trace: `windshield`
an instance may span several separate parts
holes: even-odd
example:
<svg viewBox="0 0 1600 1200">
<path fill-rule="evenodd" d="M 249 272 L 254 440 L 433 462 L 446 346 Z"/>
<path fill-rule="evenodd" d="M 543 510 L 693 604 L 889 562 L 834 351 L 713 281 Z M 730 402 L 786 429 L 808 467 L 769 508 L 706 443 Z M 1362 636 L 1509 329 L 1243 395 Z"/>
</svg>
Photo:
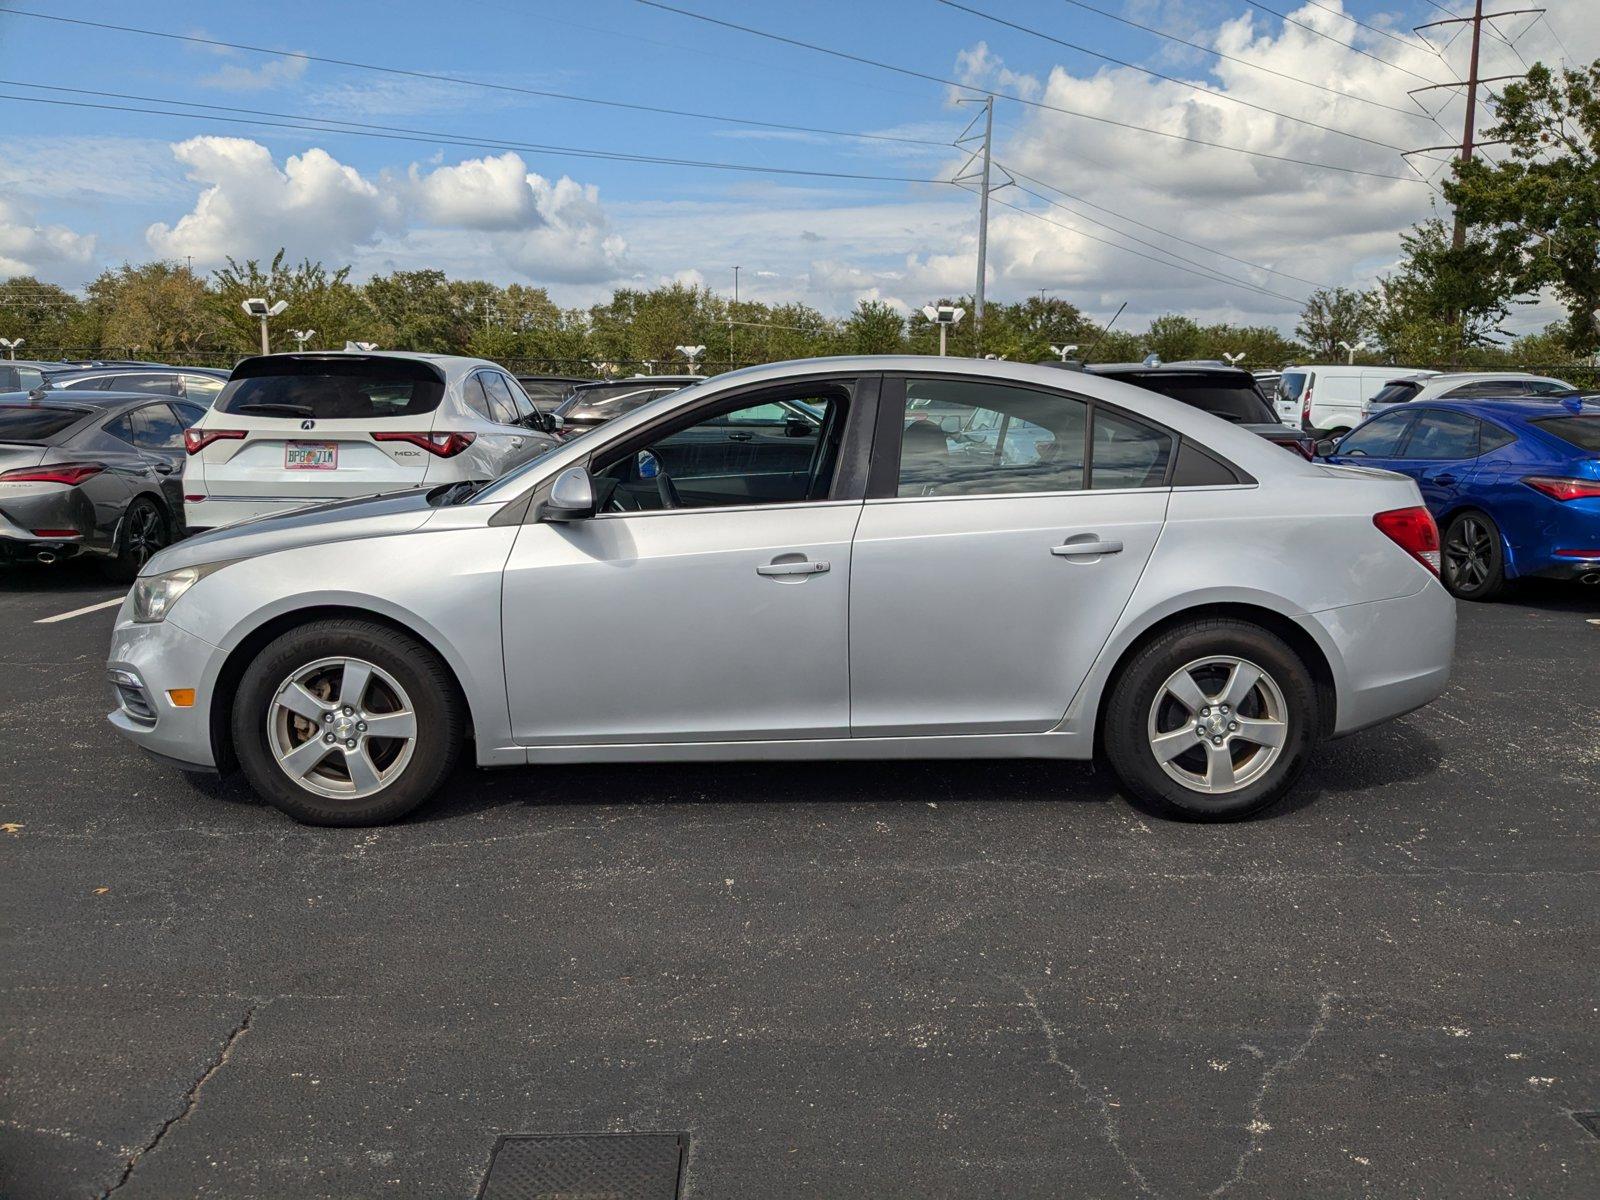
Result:
<svg viewBox="0 0 1600 1200">
<path fill-rule="evenodd" d="M 1203 376 L 1163 375 L 1141 375 L 1131 382 L 1237 424 L 1277 424 L 1277 417 L 1251 381 Z"/>
<path fill-rule="evenodd" d="M 1568 417 L 1538 419 L 1532 422 L 1539 428 L 1584 451 L 1600 453 L 1600 415 L 1590 416 L 1577 415 Z"/>
<path fill-rule="evenodd" d="M 47 441 L 79 422 L 92 410 L 70 408 L 16 407 L 0 408 L 0 441 Z"/>
<path fill-rule="evenodd" d="M 403 359 L 330 357 L 325 359 L 266 358 L 255 364 L 249 377 L 231 379 L 213 406 L 215 412 L 263 417 L 334 419 L 379 419 L 412 417 L 433 412 L 442 400 L 444 385 L 437 373 L 423 363 Z"/>
<path fill-rule="evenodd" d="M 556 411 L 560 416 L 595 416 L 610 419 L 632 411 L 661 396 L 680 390 L 685 385 L 641 385 L 637 383 L 619 383 L 614 385 L 584 388 L 573 393 Z"/>
</svg>

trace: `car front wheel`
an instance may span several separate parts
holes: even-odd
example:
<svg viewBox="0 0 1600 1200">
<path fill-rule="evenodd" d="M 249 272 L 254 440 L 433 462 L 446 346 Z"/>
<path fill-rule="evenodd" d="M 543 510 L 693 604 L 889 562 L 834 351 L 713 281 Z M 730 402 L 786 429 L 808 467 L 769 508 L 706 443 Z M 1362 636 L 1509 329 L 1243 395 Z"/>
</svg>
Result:
<svg viewBox="0 0 1600 1200">
<path fill-rule="evenodd" d="M 1307 764 L 1319 730 L 1316 689 L 1307 666 L 1285 641 L 1259 626 L 1232 619 L 1202 619 L 1169 629 L 1138 651 L 1115 681 L 1106 713 L 1105 749 L 1115 771 L 1130 794 L 1163 815 L 1202 821 L 1238 820 L 1266 810 L 1286 793 Z"/>
<path fill-rule="evenodd" d="M 447 668 L 433 651 L 410 636 L 378 623 L 351 619 L 319 621 L 290 630 L 268 645 L 245 670 L 231 720 L 234 744 L 244 775 L 260 795 L 298 821 L 321 825 L 368 825 L 395 820 L 416 808 L 436 791 L 453 767 L 464 737 L 461 703 Z"/>
</svg>

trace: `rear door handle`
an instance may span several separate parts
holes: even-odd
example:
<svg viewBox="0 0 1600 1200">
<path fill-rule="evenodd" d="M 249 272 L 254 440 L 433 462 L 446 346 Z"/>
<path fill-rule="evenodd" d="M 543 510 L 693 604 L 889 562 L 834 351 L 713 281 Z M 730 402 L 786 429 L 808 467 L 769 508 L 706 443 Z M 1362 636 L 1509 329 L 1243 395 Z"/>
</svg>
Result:
<svg viewBox="0 0 1600 1200">
<path fill-rule="evenodd" d="M 831 565 L 828 561 L 800 561 L 796 562 L 775 562 L 755 568 L 758 575 L 769 577 L 784 577 L 813 575 L 828 572 Z"/>
<path fill-rule="evenodd" d="M 1098 539 L 1091 541 L 1070 541 L 1062 545 L 1052 547 L 1051 554 L 1060 557 L 1084 557 L 1120 553 L 1123 549 L 1123 541 L 1115 539 Z"/>
<path fill-rule="evenodd" d="M 1457 476 L 1446 472 L 1433 475 L 1427 477 L 1427 481 L 1447 486 L 1452 485 L 1458 482 Z"/>
<path fill-rule="evenodd" d="M 752 440 L 752 434 L 747 431 L 731 431 L 726 436 L 729 441 L 742 442 L 747 442 Z"/>
</svg>

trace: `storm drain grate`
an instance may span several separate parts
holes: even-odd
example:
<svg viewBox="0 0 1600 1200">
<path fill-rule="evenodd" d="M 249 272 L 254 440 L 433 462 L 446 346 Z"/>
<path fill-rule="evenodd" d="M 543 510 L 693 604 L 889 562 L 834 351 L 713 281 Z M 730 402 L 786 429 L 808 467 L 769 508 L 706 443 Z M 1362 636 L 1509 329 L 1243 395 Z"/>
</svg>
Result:
<svg viewBox="0 0 1600 1200">
<path fill-rule="evenodd" d="M 1600 1139 L 1600 1112 L 1572 1112 L 1572 1117 L 1591 1134 Z"/>
<path fill-rule="evenodd" d="M 627 1134 L 506 1134 L 497 1141 L 479 1196 L 480 1200 L 677 1200 L 683 1158 L 688 1144 L 687 1135 L 676 1133 L 635 1133 Z"/>
</svg>

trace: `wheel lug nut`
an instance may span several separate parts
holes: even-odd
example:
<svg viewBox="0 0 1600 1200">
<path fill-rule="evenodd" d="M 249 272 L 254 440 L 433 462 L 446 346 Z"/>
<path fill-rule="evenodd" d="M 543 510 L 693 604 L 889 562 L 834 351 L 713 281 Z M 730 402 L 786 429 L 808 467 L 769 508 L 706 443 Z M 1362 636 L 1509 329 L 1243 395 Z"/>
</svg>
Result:
<svg viewBox="0 0 1600 1200">
<path fill-rule="evenodd" d="M 1210 712 L 1209 707 L 1203 707 L 1200 712 L 1200 716 L 1209 716 Z"/>
<path fill-rule="evenodd" d="M 331 733 L 326 734 L 324 739 L 326 743 L 332 744 L 336 740 L 334 735 Z"/>
<path fill-rule="evenodd" d="M 1237 722 L 1230 722 L 1228 727 L 1230 731 L 1236 731 L 1239 727 Z"/>
<path fill-rule="evenodd" d="M 344 706 L 343 711 L 342 709 L 344 715 L 352 715 L 353 709 L 349 706 Z"/>
<path fill-rule="evenodd" d="M 365 732 L 368 728 L 366 722 L 358 722 L 357 727 L 358 731 Z"/>
<path fill-rule="evenodd" d="M 331 723 L 333 720 L 333 714 L 330 712 L 325 713 L 323 719 L 324 723 Z"/>
<path fill-rule="evenodd" d="M 1221 746 L 1223 739 L 1219 736 L 1213 738 L 1213 744 L 1217 746 Z"/>
<path fill-rule="evenodd" d="M 354 749 L 356 745 L 355 739 L 348 739 L 345 744 L 347 748 Z"/>
</svg>

